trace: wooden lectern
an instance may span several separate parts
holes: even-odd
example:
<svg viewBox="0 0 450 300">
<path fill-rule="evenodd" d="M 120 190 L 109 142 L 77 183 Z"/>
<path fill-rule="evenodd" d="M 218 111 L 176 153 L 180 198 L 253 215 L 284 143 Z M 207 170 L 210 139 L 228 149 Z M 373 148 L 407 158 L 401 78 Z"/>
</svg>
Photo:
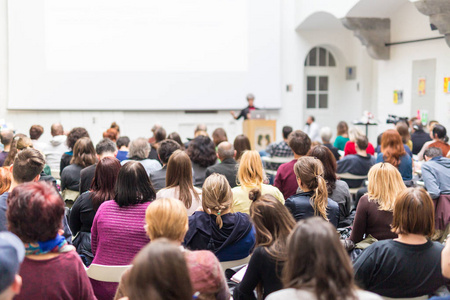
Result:
<svg viewBox="0 0 450 300">
<path fill-rule="evenodd" d="M 271 143 L 276 141 L 276 120 L 251 119 L 248 119 L 243 121 L 243 133 L 249 138 L 252 150 L 256 150 L 258 151 L 265 150 L 267 146 Z"/>
</svg>

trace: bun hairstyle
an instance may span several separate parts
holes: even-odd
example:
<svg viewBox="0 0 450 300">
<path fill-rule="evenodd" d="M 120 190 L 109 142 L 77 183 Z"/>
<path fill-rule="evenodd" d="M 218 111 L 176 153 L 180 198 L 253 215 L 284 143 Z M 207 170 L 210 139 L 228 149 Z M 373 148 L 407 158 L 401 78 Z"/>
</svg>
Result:
<svg viewBox="0 0 450 300">
<path fill-rule="evenodd" d="M 220 229 L 223 225 L 222 218 L 223 213 L 228 211 L 231 207 L 233 198 L 231 188 L 225 176 L 215 173 L 206 178 L 202 188 L 202 204 L 203 210 L 207 213 L 212 214 L 216 216 L 216 223 Z"/>
<path fill-rule="evenodd" d="M 323 166 L 321 161 L 315 157 L 303 156 L 295 163 L 294 167 L 294 171 L 297 178 L 300 178 L 303 187 L 306 187 L 309 191 L 314 191 L 314 195 L 310 199 L 312 205 L 316 216 L 320 216 L 328 221 L 327 213 L 328 197 L 327 185 L 325 180 L 323 176 L 324 176 Z"/>
<path fill-rule="evenodd" d="M 261 198 L 261 191 L 259 189 L 256 188 L 252 189 L 249 193 L 249 199 L 253 201 L 255 201 Z"/>
</svg>

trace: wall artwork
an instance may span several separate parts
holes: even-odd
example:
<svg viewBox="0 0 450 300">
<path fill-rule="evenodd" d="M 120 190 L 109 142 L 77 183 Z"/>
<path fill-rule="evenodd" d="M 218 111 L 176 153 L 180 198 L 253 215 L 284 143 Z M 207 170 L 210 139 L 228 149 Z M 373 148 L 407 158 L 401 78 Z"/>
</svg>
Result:
<svg viewBox="0 0 450 300">
<path fill-rule="evenodd" d="M 419 96 L 422 96 L 426 94 L 426 79 L 424 78 L 419 78 L 418 93 Z"/>
<path fill-rule="evenodd" d="M 444 93 L 449 94 L 450 92 L 450 77 L 444 77 L 444 90 L 443 88 Z"/>
<path fill-rule="evenodd" d="M 402 104 L 403 102 L 403 90 L 394 90 L 393 97 L 393 103 L 396 104 Z"/>
</svg>

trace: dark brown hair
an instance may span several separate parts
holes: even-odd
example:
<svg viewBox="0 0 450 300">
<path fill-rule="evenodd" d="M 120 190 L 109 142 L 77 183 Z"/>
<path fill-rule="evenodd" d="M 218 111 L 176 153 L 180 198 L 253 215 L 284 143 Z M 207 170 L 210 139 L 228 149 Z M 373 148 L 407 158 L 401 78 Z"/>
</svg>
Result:
<svg viewBox="0 0 450 300">
<path fill-rule="evenodd" d="M 304 289 L 312 290 L 316 299 L 331 300 L 343 300 L 356 299 L 355 294 L 356 287 L 354 283 L 352 266 L 349 257 L 341 243 L 334 227 L 330 224 L 317 216 L 300 221 L 295 227 L 288 239 L 287 254 L 287 261 L 283 270 L 283 283 L 285 288 Z"/>
<path fill-rule="evenodd" d="M 407 124 L 403 122 L 398 122 L 396 125 L 396 129 L 397 131 L 400 135 L 402 139 L 403 144 L 407 144 L 410 139 L 410 137 L 409 128 Z"/>
<path fill-rule="evenodd" d="M 45 160 L 43 155 L 38 150 L 34 149 L 26 149 L 19 152 L 14 161 L 12 171 L 14 180 L 18 183 L 23 183 L 32 181 L 37 176 L 41 173 L 45 165 Z"/>
<path fill-rule="evenodd" d="M 292 132 L 289 136 L 288 144 L 294 153 L 298 155 L 302 155 L 302 156 L 307 154 L 311 147 L 311 141 L 308 135 L 304 132 L 300 130 L 297 130 Z"/>
<path fill-rule="evenodd" d="M 212 140 L 206 136 L 200 135 L 195 138 L 191 140 L 186 151 L 188 155 L 192 162 L 197 164 L 204 168 L 208 167 L 212 165 L 216 162 L 217 157 L 216 155 L 215 146 Z"/>
<path fill-rule="evenodd" d="M 162 127 L 160 127 L 156 129 L 154 133 L 155 141 L 157 144 L 165 139 L 166 139 L 166 134 L 167 136 L 165 129 Z"/>
<path fill-rule="evenodd" d="M 184 144 L 183 144 L 180 136 L 177 132 L 173 132 L 168 135 L 167 139 L 173 140 L 179 144 L 182 150 L 183 148 L 184 150 Z"/>
<path fill-rule="evenodd" d="M 323 145 L 319 145 L 314 147 L 308 152 L 308 156 L 314 157 L 318 159 L 322 162 L 324 171 L 324 178 L 326 182 L 327 186 L 327 190 L 329 195 L 333 193 L 333 192 L 336 187 L 336 183 L 337 177 L 336 178 L 337 165 L 336 160 L 333 154 L 330 149 Z"/>
<path fill-rule="evenodd" d="M 88 137 L 83 137 L 78 140 L 75 144 L 73 150 L 73 155 L 70 162 L 71 164 L 75 164 L 83 168 L 94 164 L 97 162 L 97 158 L 95 150 L 93 145 L 91 141 Z"/>
<path fill-rule="evenodd" d="M 78 139 L 82 138 L 83 137 L 90 137 L 89 134 L 85 128 L 79 127 L 74 127 L 69 133 L 67 137 L 66 143 L 69 149 L 73 149 L 74 146 Z"/>
<path fill-rule="evenodd" d="M 389 163 L 396 167 L 398 167 L 400 163 L 400 158 L 406 154 L 402 140 L 400 135 L 395 129 L 390 129 L 385 131 L 382 135 L 381 140 L 381 149 L 383 156 L 384 161 Z"/>
<path fill-rule="evenodd" d="M 3 165 L 5 166 L 9 166 L 14 163 L 13 162 L 16 157 L 18 152 L 23 150 L 26 149 L 33 148 L 33 145 L 31 139 L 26 136 L 22 134 L 17 134 L 14 138 L 7 156 L 5 160 Z"/>
<path fill-rule="evenodd" d="M 236 153 L 235 159 L 238 160 L 240 159 L 244 151 L 251 150 L 251 146 L 248 137 L 242 134 L 237 136 L 236 137 L 233 144 L 233 145 L 235 149 Z"/>
<path fill-rule="evenodd" d="M 167 139 L 160 142 L 157 152 L 160 159 L 163 164 L 167 164 L 170 157 L 173 153 L 174 151 L 182 149 L 181 148 L 181 147 L 176 141 L 169 139 Z"/>
<path fill-rule="evenodd" d="M 348 134 L 348 129 L 349 131 L 348 124 L 344 121 L 340 121 L 337 126 L 337 135 L 340 136 L 344 134 Z"/>
<path fill-rule="evenodd" d="M 216 147 L 217 146 L 222 142 L 225 141 L 228 141 L 227 135 L 225 130 L 222 128 L 218 128 L 214 130 L 212 134 L 213 141 Z"/>
<path fill-rule="evenodd" d="M 30 137 L 33 140 L 37 140 L 43 134 L 44 130 L 44 128 L 40 125 L 32 125 L 29 131 Z"/>
<path fill-rule="evenodd" d="M 435 228 L 435 220 L 434 205 L 432 200 L 428 193 L 422 188 L 408 188 L 398 194 L 395 201 L 393 215 L 392 232 L 399 234 L 417 234 L 429 237 L 433 235 Z"/>
<path fill-rule="evenodd" d="M 94 212 L 96 212 L 101 204 L 105 201 L 114 199 L 115 195 L 115 186 L 118 174 L 121 167 L 120 162 L 114 157 L 106 157 L 99 161 L 95 169 L 95 172 L 90 191 L 92 194 L 91 196 Z"/>
</svg>

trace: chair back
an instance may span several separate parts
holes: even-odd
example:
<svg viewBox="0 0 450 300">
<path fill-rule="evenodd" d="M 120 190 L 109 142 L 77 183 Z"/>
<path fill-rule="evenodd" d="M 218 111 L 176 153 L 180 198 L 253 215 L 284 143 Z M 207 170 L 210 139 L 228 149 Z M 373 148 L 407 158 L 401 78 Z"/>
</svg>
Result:
<svg viewBox="0 0 450 300">
<path fill-rule="evenodd" d="M 386 300 L 422 300 L 429 299 L 427 295 L 424 295 L 424 296 L 408 298 L 398 298 L 382 297 L 382 298 Z"/>
<path fill-rule="evenodd" d="M 245 258 L 239 260 L 229 261 L 220 262 L 221 265 L 223 270 L 226 270 L 234 267 L 243 265 L 248 264 L 249 261 L 251 256 L 250 255 Z"/>
<path fill-rule="evenodd" d="M 368 175 L 357 175 L 349 173 L 338 173 L 335 175 L 341 179 L 356 180 L 364 180 L 368 178 Z"/>
<path fill-rule="evenodd" d="M 122 275 L 124 272 L 132 267 L 132 265 L 112 266 L 103 265 L 95 264 L 91 264 L 87 270 L 87 274 L 89 278 L 99 281 L 108 282 L 114 282 L 119 283 Z"/>
</svg>

